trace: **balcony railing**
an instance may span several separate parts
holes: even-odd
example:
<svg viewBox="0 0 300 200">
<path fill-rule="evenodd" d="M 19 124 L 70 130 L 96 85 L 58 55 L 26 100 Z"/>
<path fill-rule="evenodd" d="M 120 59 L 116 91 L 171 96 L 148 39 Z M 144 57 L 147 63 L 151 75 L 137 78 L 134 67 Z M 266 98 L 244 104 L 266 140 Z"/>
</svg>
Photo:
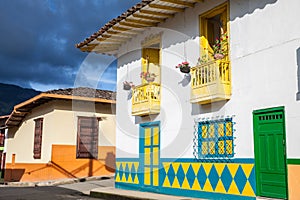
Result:
<svg viewBox="0 0 300 200">
<path fill-rule="evenodd" d="M 208 103 L 217 101 L 226 100 L 230 99 L 231 93 L 231 71 L 230 62 L 225 60 L 216 60 L 191 68 L 191 99 L 191 103 L 207 104 Z"/>
<path fill-rule="evenodd" d="M 156 83 L 147 83 L 135 87 L 132 92 L 132 115 L 137 116 L 141 116 L 153 114 L 158 114 L 160 111 L 160 84 Z"/>
</svg>

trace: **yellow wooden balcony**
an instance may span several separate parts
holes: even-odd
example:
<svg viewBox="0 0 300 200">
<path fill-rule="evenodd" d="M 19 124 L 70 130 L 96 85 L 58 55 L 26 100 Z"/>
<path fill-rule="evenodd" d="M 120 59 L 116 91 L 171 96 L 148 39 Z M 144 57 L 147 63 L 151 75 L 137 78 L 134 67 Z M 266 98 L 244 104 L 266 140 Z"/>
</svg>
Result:
<svg viewBox="0 0 300 200">
<path fill-rule="evenodd" d="M 230 99 L 231 93 L 231 71 L 230 62 L 225 60 L 216 60 L 191 68 L 191 103 L 207 104 L 208 103 L 217 101 L 226 100 Z"/>
<path fill-rule="evenodd" d="M 156 114 L 160 113 L 160 84 L 156 83 L 147 83 L 135 87 L 132 91 L 132 115 L 137 116 L 142 116 L 152 114 Z"/>
</svg>

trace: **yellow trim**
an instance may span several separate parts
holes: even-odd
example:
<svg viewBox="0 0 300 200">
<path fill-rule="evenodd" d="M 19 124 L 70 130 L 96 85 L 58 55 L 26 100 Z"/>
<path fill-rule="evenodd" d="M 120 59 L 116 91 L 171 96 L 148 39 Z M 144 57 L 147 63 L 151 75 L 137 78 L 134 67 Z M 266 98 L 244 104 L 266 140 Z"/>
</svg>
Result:
<svg viewBox="0 0 300 200">
<path fill-rule="evenodd" d="M 226 10 L 226 25 L 222 28 L 225 28 L 224 32 L 225 31 L 229 36 L 229 4 L 230 3 L 226 2 L 222 4 L 200 15 L 199 16 L 199 29 L 200 41 L 201 47 L 200 52 L 203 52 L 203 48 L 209 49 L 211 47 L 209 47 L 207 39 L 206 39 L 208 35 L 207 24 L 207 20 L 205 19 L 210 18 L 216 16 L 216 15 L 224 13 Z M 229 45 L 228 46 L 228 55 L 229 53 Z M 227 43 L 229 44 L 229 42 Z"/>
</svg>

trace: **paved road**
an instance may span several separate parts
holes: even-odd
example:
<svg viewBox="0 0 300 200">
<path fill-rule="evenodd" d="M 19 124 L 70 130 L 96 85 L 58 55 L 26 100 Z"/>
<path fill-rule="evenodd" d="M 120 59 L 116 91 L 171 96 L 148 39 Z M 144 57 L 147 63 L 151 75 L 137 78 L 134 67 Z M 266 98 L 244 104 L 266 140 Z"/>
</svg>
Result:
<svg viewBox="0 0 300 200">
<path fill-rule="evenodd" d="M 98 198 L 93 198 L 82 194 L 82 192 L 86 192 L 92 189 L 100 187 L 109 187 L 113 186 L 113 180 L 110 179 L 106 180 L 89 181 L 76 183 L 57 186 L 52 186 L 30 187 L 0 187 L 0 200 L 66 200 L 102 200 Z"/>
</svg>

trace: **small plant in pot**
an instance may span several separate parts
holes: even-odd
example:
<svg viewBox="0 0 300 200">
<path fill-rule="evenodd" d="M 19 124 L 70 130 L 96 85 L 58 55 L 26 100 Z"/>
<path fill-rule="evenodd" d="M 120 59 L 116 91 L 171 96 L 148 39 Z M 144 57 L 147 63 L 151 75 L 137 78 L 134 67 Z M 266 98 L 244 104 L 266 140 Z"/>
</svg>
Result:
<svg viewBox="0 0 300 200">
<path fill-rule="evenodd" d="M 220 38 L 216 38 L 214 45 L 212 47 L 213 51 L 213 55 L 214 59 L 219 60 L 224 58 L 228 53 L 228 36 L 226 32 L 222 34 L 221 34 Z"/>
<path fill-rule="evenodd" d="M 129 90 L 134 87 L 134 86 L 133 82 L 124 81 L 123 84 L 123 89 L 125 90 Z"/>
<path fill-rule="evenodd" d="M 148 82 L 154 82 L 156 75 L 156 74 L 148 72 L 141 72 L 140 77 L 144 79 Z"/>
<path fill-rule="evenodd" d="M 179 68 L 182 73 L 189 73 L 190 71 L 190 69 L 189 62 L 185 61 L 186 62 L 182 62 L 182 63 L 177 65 L 176 68 Z"/>
</svg>

